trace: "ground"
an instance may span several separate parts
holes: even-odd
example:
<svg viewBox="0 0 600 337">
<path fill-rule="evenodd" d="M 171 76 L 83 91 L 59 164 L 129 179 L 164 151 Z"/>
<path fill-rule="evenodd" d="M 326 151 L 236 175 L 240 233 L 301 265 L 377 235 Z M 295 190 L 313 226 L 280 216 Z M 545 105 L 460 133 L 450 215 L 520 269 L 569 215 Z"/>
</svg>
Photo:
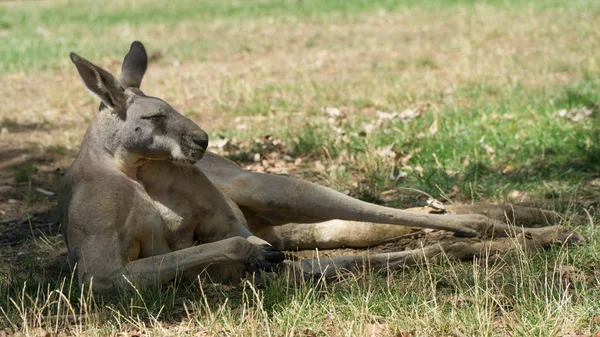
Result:
<svg viewBox="0 0 600 337">
<path fill-rule="evenodd" d="M 600 192 L 600 20 L 600 3 L 591 0 L 561 1 L 378 1 L 191 1 L 165 2 L 140 0 L 106 3 L 57 1 L 0 3 L 0 85 L 3 90 L 0 125 L 0 332 L 27 334 L 130 335 L 340 336 L 345 335 L 390 336 L 493 336 L 591 336 L 600 331 L 600 253 L 597 209 Z M 506 202 L 540 206 L 567 214 L 564 224 L 590 238 L 584 247 L 559 246 L 537 254 L 521 253 L 463 263 L 441 259 L 384 275 L 364 273 L 314 285 L 293 285 L 280 278 L 265 287 L 213 285 L 205 280 L 190 284 L 179 280 L 156 291 L 141 290 L 100 298 L 82 292 L 71 278 L 54 207 L 58 180 L 75 156 L 98 102 L 85 90 L 67 55 L 72 50 L 116 74 L 128 46 L 135 38 L 144 42 L 152 59 L 142 86 L 146 93 L 163 98 L 210 133 L 211 149 L 254 171 L 293 175 L 326 185 L 358 198 L 394 207 L 423 206 L 428 194 L 444 202 Z M 403 241 L 372 249 L 384 251 L 402 248 Z M 431 241 L 445 236 L 435 232 L 417 236 Z M 575 213 L 587 219 L 578 225 L 567 220 Z M 320 255 L 359 253 L 347 249 Z"/>
</svg>

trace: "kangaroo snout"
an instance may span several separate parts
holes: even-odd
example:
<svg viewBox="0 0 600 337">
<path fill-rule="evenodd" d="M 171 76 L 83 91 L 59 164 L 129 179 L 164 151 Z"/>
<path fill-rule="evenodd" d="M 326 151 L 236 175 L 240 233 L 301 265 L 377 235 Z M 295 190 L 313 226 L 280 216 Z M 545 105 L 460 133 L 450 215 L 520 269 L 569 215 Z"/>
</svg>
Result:
<svg viewBox="0 0 600 337">
<path fill-rule="evenodd" d="M 209 138 L 206 132 L 198 127 L 193 130 L 189 130 L 182 139 L 181 147 L 187 162 L 194 163 L 202 158 L 208 147 L 209 142 Z"/>
<path fill-rule="evenodd" d="M 194 132 L 191 136 L 193 143 L 200 147 L 204 152 L 207 148 L 209 143 L 208 135 L 203 131 L 196 131 L 198 132 Z"/>
</svg>

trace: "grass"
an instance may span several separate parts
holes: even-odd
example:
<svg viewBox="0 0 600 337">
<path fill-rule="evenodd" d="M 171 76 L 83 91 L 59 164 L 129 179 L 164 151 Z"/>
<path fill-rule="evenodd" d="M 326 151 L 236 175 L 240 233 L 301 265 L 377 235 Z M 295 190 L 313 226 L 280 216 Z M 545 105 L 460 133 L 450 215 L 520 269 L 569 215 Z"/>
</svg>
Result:
<svg viewBox="0 0 600 337">
<path fill-rule="evenodd" d="M 97 104 L 82 87 L 66 55 L 72 50 L 116 73 L 122 56 L 133 39 L 143 40 L 153 58 L 142 88 L 148 93 L 163 98 L 211 133 L 211 141 L 219 135 L 235 138 L 240 151 L 225 154 L 243 165 L 253 165 L 254 153 L 281 152 L 303 161 L 291 174 L 331 186 L 361 199 L 396 207 L 422 204 L 419 194 L 399 188 L 412 187 L 453 202 L 489 201 L 526 203 L 587 215 L 583 209 L 596 205 L 600 191 L 600 136 L 597 111 L 578 122 L 559 116 L 558 111 L 597 107 L 600 97 L 600 36 L 597 21 L 600 5 L 597 1 L 387 1 L 191 1 L 167 2 L 144 0 L 98 3 L 77 1 L 3 2 L 0 6 L 0 74 L 5 100 L 0 108 L 0 156 L 8 160 L 0 164 L 1 186 L 26 185 L 27 192 L 56 185 L 55 174 L 72 161 Z M 593 211 L 584 224 L 565 223 L 590 238 L 586 247 L 557 247 L 531 255 L 518 252 L 505 257 L 461 263 L 441 258 L 383 276 L 363 272 L 336 282 L 322 282 L 316 285 L 294 285 L 281 278 L 260 289 L 248 282 L 234 287 L 213 284 L 205 280 L 173 282 L 156 291 L 143 289 L 95 298 L 81 289 L 69 274 L 61 236 L 43 237 L 0 251 L 5 262 L 0 269 L 0 330 L 34 334 L 38 328 L 65 334 L 109 335 L 124 332 L 154 335 L 317 336 L 373 335 L 380 336 L 483 335 L 548 336 L 559 335 L 592 335 L 600 330 L 600 255 L 598 217 Z M 11 204 L 0 188 L 0 208 L 8 219 L 53 202 L 10 192 Z M 380 120 L 378 112 L 401 112 L 409 108 L 423 113 L 412 120 Z M 258 141 L 268 135 L 287 144 L 283 147 L 263 146 Z M 325 107 L 338 108 L 346 117 L 329 119 Z M 390 198 L 386 191 L 401 189 Z"/>
<path fill-rule="evenodd" d="M 69 331 L 76 333 L 104 334 L 110 331 L 138 331 L 142 334 L 185 334 L 251 336 L 259 331 L 265 335 L 283 332 L 310 335 L 367 335 L 368 329 L 374 329 L 383 336 L 402 332 L 417 335 L 452 335 L 458 331 L 467 335 L 486 335 L 549 336 L 567 332 L 589 333 L 600 327 L 593 319 L 600 309 L 597 299 L 599 280 L 588 276 L 593 269 L 586 263 L 599 257 L 587 256 L 583 250 L 573 251 L 565 247 L 558 247 L 549 251 L 531 256 L 521 253 L 495 260 L 482 259 L 469 263 L 458 263 L 446 260 L 424 261 L 419 267 L 394 272 L 388 275 L 375 275 L 365 272 L 334 282 L 321 281 L 315 285 L 293 285 L 282 279 L 273 281 L 268 287 L 260 289 L 248 283 L 235 288 L 207 283 L 176 283 L 165 286 L 158 291 L 137 291 L 114 293 L 113 297 L 98 299 L 84 292 L 70 279 L 57 280 L 47 285 L 36 282 L 42 272 L 34 267 L 28 280 L 7 277 L 16 288 L 5 287 L 3 294 L 11 299 L 3 307 L 5 323 L 17 330 L 43 326 L 48 330 Z M 598 252 L 598 242 L 595 236 L 587 253 Z"/>
<path fill-rule="evenodd" d="M 556 0 L 548 0 L 525 4 L 519 1 L 486 1 L 481 4 L 467 0 L 452 1 L 432 0 L 419 2 L 386 0 L 377 2 L 367 1 L 292 1 L 286 0 L 251 2 L 237 1 L 179 1 L 176 7 L 167 2 L 150 2 L 145 0 L 123 2 L 111 1 L 99 6 L 94 2 L 55 1 L 39 3 L 34 7 L 19 3 L 4 3 L 0 8 L 0 30 L 0 43 L 5 46 L 0 53 L 2 61 L 1 72 L 13 72 L 42 70 L 69 66 L 65 56 L 73 49 L 78 49 L 96 60 L 111 55 L 118 55 L 121 50 L 119 43 L 127 43 L 134 38 L 149 40 L 157 34 L 161 35 L 161 47 L 169 50 L 168 59 L 196 59 L 205 57 L 212 51 L 235 48 L 248 51 L 272 47 L 263 41 L 250 41 L 228 34 L 228 31 L 240 29 L 248 22 L 254 25 L 271 25 L 274 19 L 278 24 L 294 26 L 301 22 L 353 21 L 358 20 L 364 15 L 373 15 L 380 11 L 400 12 L 405 11 L 418 12 L 431 10 L 448 13 L 462 7 L 467 11 L 478 6 L 500 8 L 507 12 L 518 12 L 524 10 L 553 10 L 564 8 L 572 15 L 578 11 L 587 11 L 589 15 L 597 14 L 600 9 L 593 1 L 578 0 L 567 6 Z M 415 62 L 422 67 L 436 67 L 435 61 L 426 57 L 420 57 Z M 309 48 L 318 46 L 319 34 L 306 41 Z M 569 64 L 561 63 L 562 68 Z M 223 34 L 229 38 L 222 39 Z"/>
</svg>

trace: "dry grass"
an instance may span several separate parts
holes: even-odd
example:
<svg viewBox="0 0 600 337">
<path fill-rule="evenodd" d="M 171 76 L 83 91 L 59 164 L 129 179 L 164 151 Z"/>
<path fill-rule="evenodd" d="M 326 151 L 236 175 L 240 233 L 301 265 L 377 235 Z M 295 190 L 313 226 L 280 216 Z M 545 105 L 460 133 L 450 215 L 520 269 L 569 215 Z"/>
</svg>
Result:
<svg viewBox="0 0 600 337">
<path fill-rule="evenodd" d="M 424 183 L 430 194 L 450 193 L 455 176 L 432 172 L 469 171 L 478 157 L 489 162 L 492 177 L 485 178 L 479 170 L 461 181 L 461 199 L 503 200 L 513 188 L 527 188 L 535 201 L 560 210 L 596 203 L 600 192 L 598 178 L 598 122 L 591 118 L 578 123 L 556 120 L 554 111 L 600 101 L 600 34 L 597 5 L 593 1 L 512 3 L 454 3 L 387 6 L 389 2 L 341 12 L 310 3 L 315 8 L 299 13 L 268 9 L 269 1 L 263 3 L 268 13 L 231 14 L 225 9 L 244 6 L 244 2 L 228 2 L 213 16 L 148 19 L 101 21 L 110 15 L 99 13 L 96 26 L 72 18 L 17 31 L 20 27 L 0 25 L 0 41 L 16 49 L 38 41 L 42 34 L 49 55 L 24 55 L 24 63 L 8 57 L 0 79 L 3 95 L 0 113 L 0 220 L 15 217 L 53 205 L 55 201 L 35 193 L 35 186 L 55 191 L 60 171 L 72 162 L 87 126 L 98 104 L 83 88 L 65 52 L 65 45 L 116 74 L 122 56 L 132 39 L 141 39 L 154 57 L 142 87 L 146 93 L 166 100 L 217 138 L 216 133 L 251 141 L 270 133 L 296 146 L 292 153 L 304 159 L 303 171 L 291 172 L 345 190 L 365 199 L 380 198 L 380 192 L 402 183 Z M 208 284 L 172 284 L 155 293 L 127 293 L 116 299 L 98 299 L 83 293 L 68 280 L 60 236 L 0 248 L 0 259 L 11 262 L 0 270 L 0 301 L 0 327 L 30 335 L 43 333 L 35 329 L 78 335 L 112 335 L 120 332 L 149 335 L 313 336 L 504 335 L 591 335 L 599 330 L 600 262 L 596 216 L 579 229 L 591 238 L 589 247 L 573 249 L 564 246 L 532 257 L 521 254 L 502 259 L 460 264 L 448 261 L 424 261 L 421 267 L 384 276 L 357 275 L 333 284 L 294 287 L 281 280 L 259 290 L 249 283 L 238 289 Z M 411 124 L 394 123 L 363 138 L 357 134 L 380 110 L 390 112 L 429 104 L 423 117 Z M 389 180 L 397 165 L 377 156 L 377 150 L 392 143 L 413 156 L 410 166 L 421 165 L 425 173 L 405 181 Z M 348 116 L 340 126 L 351 139 L 343 142 L 332 133 L 323 107 L 340 107 Z M 581 168 L 569 160 L 562 166 L 536 164 L 552 160 L 544 151 L 560 143 L 567 144 L 556 151 L 586 158 Z M 499 172 L 509 166 L 530 171 L 549 171 L 543 177 L 525 174 L 506 181 Z M 8 15 L 28 12 L 29 1 L 0 4 Z M 124 5 L 140 10 L 144 0 L 108 4 L 117 14 Z M 43 2 L 32 14 L 47 8 L 67 8 L 64 2 Z M 435 119 L 441 127 L 437 135 L 428 133 Z M 314 169 L 316 159 L 328 166 L 324 173 Z M 25 285 L 20 281 L 34 273 L 42 273 Z M 494 154 L 483 149 L 489 142 L 495 149 Z M 53 264 L 59 271 L 43 271 Z M 567 97 L 568 103 L 554 102 Z"/>
</svg>

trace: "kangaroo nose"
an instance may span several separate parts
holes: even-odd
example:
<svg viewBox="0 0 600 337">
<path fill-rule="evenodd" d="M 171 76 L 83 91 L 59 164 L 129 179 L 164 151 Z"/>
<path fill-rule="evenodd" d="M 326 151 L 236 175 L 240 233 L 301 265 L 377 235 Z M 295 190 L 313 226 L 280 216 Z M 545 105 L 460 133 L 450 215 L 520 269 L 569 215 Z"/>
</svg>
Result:
<svg viewBox="0 0 600 337">
<path fill-rule="evenodd" d="M 195 144 L 199 146 L 204 150 L 206 150 L 208 146 L 209 140 L 208 141 L 208 136 L 207 134 L 203 132 L 198 132 L 200 133 L 197 133 L 192 136 L 192 140 Z"/>
</svg>

